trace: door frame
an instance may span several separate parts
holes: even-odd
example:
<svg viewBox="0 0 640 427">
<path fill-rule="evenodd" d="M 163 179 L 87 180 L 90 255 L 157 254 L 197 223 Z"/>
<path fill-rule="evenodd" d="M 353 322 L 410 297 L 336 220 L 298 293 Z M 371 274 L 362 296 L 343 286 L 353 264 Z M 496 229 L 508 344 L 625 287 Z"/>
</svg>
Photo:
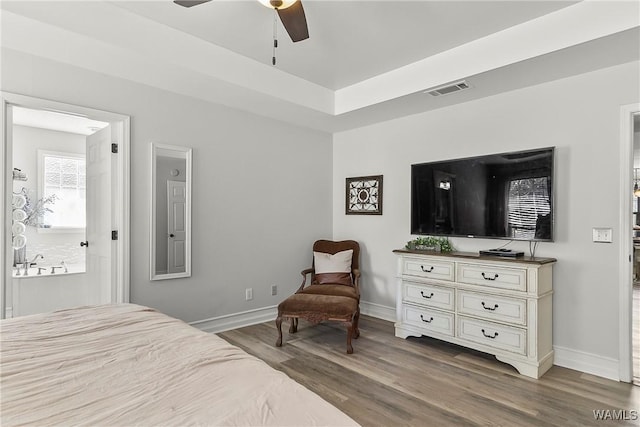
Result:
<svg viewBox="0 0 640 427">
<path fill-rule="evenodd" d="M 640 103 L 627 104 L 620 107 L 620 199 L 621 204 L 619 224 L 620 232 L 620 244 L 619 248 L 620 254 L 619 313 L 619 380 L 625 382 L 632 382 L 633 378 L 632 365 L 632 292 L 633 272 L 632 205 L 632 189 L 634 158 L 633 154 L 634 144 L 634 116 L 640 113 Z"/>
<path fill-rule="evenodd" d="M 0 92 L 2 100 L 2 131 L 3 148 L 0 152 L 0 170 L 4 183 L 0 205 L 1 213 L 0 239 L 5 243 L 0 248 L 0 318 L 4 319 L 6 315 L 6 288 L 11 282 L 12 245 L 9 237 L 11 233 L 11 200 L 13 175 L 12 170 L 12 117 L 8 117 L 10 105 L 34 109 L 48 110 L 80 116 L 111 123 L 118 140 L 118 160 L 113 181 L 116 187 L 113 191 L 113 199 L 115 216 L 112 220 L 115 228 L 119 231 L 116 243 L 116 255 L 114 259 L 114 283 L 112 283 L 112 302 L 125 303 L 130 301 L 130 116 L 54 101 L 6 92 Z"/>
</svg>

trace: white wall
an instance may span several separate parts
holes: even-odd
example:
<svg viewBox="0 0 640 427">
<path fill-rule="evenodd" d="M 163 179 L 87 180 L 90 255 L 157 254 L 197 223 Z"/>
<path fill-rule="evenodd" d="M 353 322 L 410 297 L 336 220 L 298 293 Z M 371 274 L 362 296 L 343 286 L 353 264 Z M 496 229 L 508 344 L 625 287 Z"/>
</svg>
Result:
<svg viewBox="0 0 640 427">
<path fill-rule="evenodd" d="M 131 153 L 131 301 L 153 307 L 188 322 L 275 305 L 299 286 L 299 272 L 310 264 L 312 242 L 318 238 L 330 238 L 332 233 L 332 148 L 330 135 L 308 130 L 145 86 L 5 49 L 2 53 L 1 90 L 130 115 L 132 148 Z M 193 261 L 191 278 L 149 282 L 150 146 L 151 141 L 193 147 Z M 245 290 L 253 287 L 253 301 L 244 302 Z M 270 284 L 278 284 L 279 296 L 270 296 Z"/>
<path fill-rule="evenodd" d="M 494 96 L 334 135 L 333 214 L 335 238 L 352 238 L 362 242 L 362 297 L 364 301 L 391 307 L 395 306 L 395 257 L 391 250 L 402 248 L 410 236 L 410 165 L 415 163 L 550 146 L 556 146 L 556 242 L 539 244 L 536 255 L 557 258 L 558 262 L 554 268 L 554 345 L 609 360 L 618 358 L 619 319 L 618 310 L 620 254 L 619 218 L 621 203 L 619 199 L 619 171 L 620 165 L 619 132 L 620 106 L 639 101 L 639 63 L 630 63 Z M 344 211 L 345 177 L 384 174 L 384 214 L 380 216 L 345 216 Z M 496 240 L 454 238 L 453 243 L 458 250 L 472 252 L 497 246 Z M 614 231 L 614 244 L 591 243 L 591 227 L 611 227 Z M 528 251 L 527 242 L 516 242 L 509 247 Z"/>
</svg>

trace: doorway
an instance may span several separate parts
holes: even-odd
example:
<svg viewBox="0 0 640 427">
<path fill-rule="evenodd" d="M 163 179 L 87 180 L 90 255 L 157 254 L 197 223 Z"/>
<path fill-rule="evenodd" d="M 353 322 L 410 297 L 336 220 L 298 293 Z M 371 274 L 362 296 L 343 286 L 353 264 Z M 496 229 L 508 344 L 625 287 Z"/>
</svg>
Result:
<svg viewBox="0 0 640 427">
<path fill-rule="evenodd" d="M 632 205 L 633 217 L 633 277 L 632 281 L 631 314 L 632 325 L 631 330 L 632 337 L 631 341 L 632 365 L 632 380 L 633 384 L 640 386 L 640 209 L 640 111 L 633 115 L 633 201 Z"/>
<path fill-rule="evenodd" d="M 129 116 L 13 94 L 3 93 L 3 133 L 2 172 L 7 181 L 3 187 L 3 204 L 2 291 L 0 295 L 2 318 L 19 316 L 89 304 L 129 302 Z"/>
<path fill-rule="evenodd" d="M 620 245 L 619 320 L 619 381 L 630 382 L 640 386 L 640 290 L 637 285 L 640 280 L 640 104 L 631 104 L 620 107 L 620 201 L 621 205 L 620 214 Z"/>
</svg>

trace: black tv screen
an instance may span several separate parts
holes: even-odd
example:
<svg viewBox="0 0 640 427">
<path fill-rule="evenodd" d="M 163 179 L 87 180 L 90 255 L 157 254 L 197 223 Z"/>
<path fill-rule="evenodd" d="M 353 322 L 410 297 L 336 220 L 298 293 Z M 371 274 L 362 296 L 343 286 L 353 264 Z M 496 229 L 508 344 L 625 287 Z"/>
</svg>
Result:
<svg viewBox="0 0 640 427">
<path fill-rule="evenodd" d="M 411 234 L 439 236 L 455 236 L 544 241 L 553 241 L 553 192 L 554 148 L 539 149 L 412 165 L 411 178 Z"/>
</svg>

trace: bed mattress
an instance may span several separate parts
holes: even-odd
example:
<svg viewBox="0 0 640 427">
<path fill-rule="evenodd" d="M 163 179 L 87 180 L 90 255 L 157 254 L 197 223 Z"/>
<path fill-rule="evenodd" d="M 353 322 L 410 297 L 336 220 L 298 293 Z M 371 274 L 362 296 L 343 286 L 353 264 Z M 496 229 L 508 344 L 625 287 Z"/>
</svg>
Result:
<svg viewBox="0 0 640 427">
<path fill-rule="evenodd" d="M 317 395 L 261 361 L 213 334 L 206 333 L 147 307 L 131 304 L 121 304 L 79 308 L 4 320 L 0 324 L 0 420 L 2 426 L 34 425 L 151 426 L 358 426 L 353 420 Z"/>
</svg>

